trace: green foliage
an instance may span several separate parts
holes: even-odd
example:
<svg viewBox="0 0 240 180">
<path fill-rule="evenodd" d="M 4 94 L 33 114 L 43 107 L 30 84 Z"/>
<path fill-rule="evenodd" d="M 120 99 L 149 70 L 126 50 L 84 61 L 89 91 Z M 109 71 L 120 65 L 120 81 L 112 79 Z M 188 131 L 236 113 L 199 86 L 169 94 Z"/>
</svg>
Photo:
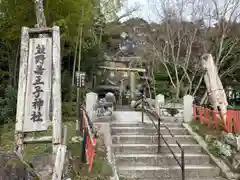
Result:
<svg viewBox="0 0 240 180">
<path fill-rule="evenodd" d="M 62 79 L 61 83 L 62 91 L 62 99 L 63 101 L 67 101 L 70 100 L 72 92 L 71 93 L 72 87 L 72 77 L 69 71 L 65 70 L 62 73 Z"/>
<path fill-rule="evenodd" d="M 89 77 L 92 73 L 92 72 L 96 71 L 97 67 L 97 66 L 101 65 L 104 61 L 104 56 L 103 52 L 104 52 L 102 47 L 98 47 L 100 46 L 92 39 L 86 39 L 85 42 L 84 50 L 83 55 L 82 68 L 87 74 Z"/>
<path fill-rule="evenodd" d="M 69 118 L 76 117 L 77 112 L 76 111 L 76 103 L 62 103 L 62 113 L 63 117 L 67 118 L 67 119 Z"/>
<path fill-rule="evenodd" d="M 239 110 L 240 108 L 240 106 L 236 106 L 228 105 L 227 109 L 234 110 Z"/>
<path fill-rule="evenodd" d="M 170 92 L 171 87 L 169 82 L 169 78 L 167 74 L 168 73 L 162 72 L 156 72 L 154 73 L 155 79 L 155 84 L 156 90 L 156 94 L 161 94 L 165 95 L 166 98 L 169 98 L 171 95 L 171 90 Z"/>
<path fill-rule="evenodd" d="M 90 2 L 92 1 L 84 0 L 53 0 L 49 1 L 44 1 L 44 11 L 46 18 L 48 26 L 59 25 L 61 28 L 62 40 L 71 42 L 77 34 L 77 28 L 79 23 L 84 23 L 87 29 L 92 22 L 91 21 L 93 18 L 93 6 L 95 5 Z M 0 10 L 2 14 L 0 23 L 1 25 L 0 35 L 1 33 L 5 34 L 4 38 L 9 40 L 10 39 L 14 40 L 19 38 L 20 31 L 22 26 L 33 27 L 36 22 L 34 3 L 34 1 L 24 0 L 19 1 L 13 0 L 2 0 L 0 3 Z M 80 16 L 80 8 L 84 8 L 84 17 L 83 22 L 79 22 Z"/>
<path fill-rule="evenodd" d="M 228 145 L 221 142 L 222 136 L 221 130 L 217 130 L 210 127 L 210 128 L 205 125 L 200 123 L 199 121 L 194 120 L 190 122 L 190 125 L 194 131 L 204 138 L 208 146 L 209 151 L 214 155 L 218 157 L 227 157 L 231 156 L 232 152 L 231 147 Z"/>
<path fill-rule="evenodd" d="M 4 98 L 1 97 L 0 100 L 0 125 L 2 125 L 9 122 L 9 121 L 13 120 L 16 114 L 17 95 L 17 90 L 10 86 L 9 86 L 5 89 Z"/>
<path fill-rule="evenodd" d="M 81 57 L 82 55 L 81 64 L 81 70 L 87 72 L 90 81 L 93 71 L 96 71 L 96 67 L 101 64 L 104 59 L 103 53 L 105 49 L 108 38 L 105 34 L 105 20 L 102 15 L 97 18 L 93 18 L 98 16 L 95 6 L 98 5 L 99 1 L 80 0 L 52 0 L 50 1 L 44 1 L 44 13 L 47 21 L 47 25 L 51 27 L 55 25 L 60 26 L 61 31 L 62 69 L 62 96 L 63 101 L 68 101 L 76 98 L 72 96 L 76 93 L 76 89 L 71 87 L 74 56 L 76 49 L 76 41 L 80 25 L 83 25 L 83 38 L 82 36 L 83 43 Z M 20 37 L 22 27 L 26 26 L 30 28 L 36 24 L 34 1 L 26 0 L 17 1 L 15 0 L 1 0 L 0 3 L 0 60 L 1 58 L 0 65 L 0 96 L 4 94 L 4 90 L 7 85 L 17 86 L 18 65 Z M 82 19 L 81 15 L 81 10 L 84 9 L 84 15 Z"/>
<path fill-rule="evenodd" d="M 18 39 L 20 34 L 21 28 L 23 26 L 33 27 L 36 22 L 35 17 L 34 10 L 34 1 L 24 0 L 19 1 L 13 0 L 1 0 L 0 3 L 0 12 L 2 13 L 0 17 L 0 36 L 2 40 L 14 40 Z"/>
<path fill-rule="evenodd" d="M 232 153 L 232 151 L 230 145 L 227 145 L 217 140 L 216 140 L 213 142 L 209 143 L 208 147 L 211 153 L 212 152 L 215 156 L 219 157 L 223 157 L 222 156 L 226 157 L 230 157 Z"/>
</svg>

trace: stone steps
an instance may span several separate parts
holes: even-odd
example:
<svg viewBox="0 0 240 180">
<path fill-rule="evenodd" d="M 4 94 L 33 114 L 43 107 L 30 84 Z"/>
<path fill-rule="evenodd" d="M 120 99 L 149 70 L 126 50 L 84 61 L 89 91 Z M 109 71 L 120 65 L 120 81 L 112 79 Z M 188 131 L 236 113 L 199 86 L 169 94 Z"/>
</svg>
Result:
<svg viewBox="0 0 240 180">
<path fill-rule="evenodd" d="M 122 175 L 123 177 L 132 179 L 137 178 L 147 179 L 146 180 L 153 178 L 152 179 L 157 178 L 155 179 L 170 180 L 181 180 L 181 170 L 179 166 L 162 167 L 160 166 L 119 166 L 118 169 L 120 178 Z M 203 165 L 199 166 L 194 165 L 196 166 L 185 166 L 185 177 L 188 178 L 194 179 L 194 180 L 199 178 L 206 179 L 210 178 L 211 179 L 215 179 L 216 176 L 219 176 L 220 172 L 220 169 L 210 165 L 206 166 L 207 165 L 201 166 Z"/>
<path fill-rule="evenodd" d="M 156 154 L 158 150 L 158 148 L 157 144 L 113 144 L 112 146 L 113 152 L 117 154 L 121 153 L 128 154 L 141 154 L 145 153 L 149 154 L 151 153 Z M 181 144 L 184 149 L 185 153 L 202 153 L 202 149 L 200 145 L 196 144 Z M 173 152 L 180 153 L 180 148 L 176 145 L 178 144 L 169 144 L 170 147 Z M 166 144 L 162 144 L 161 147 L 161 153 L 170 153 L 170 151 Z"/>
<path fill-rule="evenodd" d="M 147 121 L 147 122 L 145 121 L 144 123 L 140 122 L 134 122 L 130 121 L 120 122 L 114 121 L 111 123 L 111 127 L 143 127 L 148 128 L 146 127 L 153 128 L 153 125 L 151 121 Z M 168 126 L 169 128 L 172 127 L 182 127 L 182 123 L 180 122 L 179 122 L 171 123 L 173 122 L 167 123 L 164 122 L 164 125 Z M 157 126 L 157 124 L 159 122 L 155 122 Z M 162 125 L 163 125 L 163 123 L 159 123 Z"/>
<path fill-rule="evenodd" d="M 134 113 L 124 112 L 117 112 L 116 120 L 111 122 L 112 140 L 112 150 L 115 155 L 115 161 L 120 180 L 182 180 L 181 170 L 169 149 L 162 138 L 161 140 L 161 150 L 158 155 L 158 150 L 157 141 L 158 143 L 157 131 L 148 117 L 144 115 L 144 123 L 141 122 L 141 112 L 132 112 Z M 168 145 L 180 161 L 181 153 L 180 149 L 176 143 L 176 139 L 180 143 L 184 150 L 185 154 L 185 180 L 223 180 L 223 178 L 219 177 L 220 173 L 220 169 L 214 165 L 212 165 L 209 157 L 203 151 L 201 147 L 182 126 L 181 118 L 164 117 L 164 123 L 161 122 L 161 132 L 168 143 Z M 165 126 L 167 126 L 174 135 L 174 137 L 171 136 Z"/>
<path fill-rule="evenodd" d="M 112 134 L 115 135 L 120 134 L 118 135 L 124 134 L 128 134 L 132 135 L 133 134 L 140 135 L 144 134 L 145 135 L 152 135 L 157 134 L 157 132 L 156 128 L 148 127 L 112 127 Z M 186 129 L 182 127 L 171 127 L 169 128 L 172 134 L 177 135 L 187 135 L 188 133 Z M 161 127 L 160 130 L 161 134 L 165 135 L 169 135 L 171 133 L 165 127 Z"/>
<path fill-rule="evenodd" d="M 167 122 L 183 122 L 183 117 L 172 117 L 160 116 L 161 120 Z"/>
<path fill-rule="evenodd" d="M 116 162 L 117 166 L 145 166 L 159 166 L 167 168 L 170 166 L 177 166 L 178 164 L 171 153 L 166 154 L 162 153 L 163 154 L 116 154 Z M 204 154 L 185 154 L 184 159 L 185 157 L 185 165 L 208 165 L 210 164 L 210 160 L 208 156 Z M 181 154 L 175 154 L 179 162 L 181 163 Z"/>
<path fill-rule="evenodd" d="M 134 144 L 132 143 L 139 144 L 156 144 L 158 139 L 157 135 L 130 135 L 122 134 L 120 135 L 112 135 L 112 141 L 113 143 L 117 143 L 124 144 L 122 143 L 129 144 Z M 170 144 L 176 143 L 176 139 L 177 139 L 179 143 L 194 143 L 195 145 L 196 141 L 190 136 L 192 135 L 175 135 L 175 137 L 173 137 L 170 135 L 163 135 L 164 139 Z M 161 140 L 161 143 L 164 144 L 164 142 L 165 141 Z"/>
</svg>

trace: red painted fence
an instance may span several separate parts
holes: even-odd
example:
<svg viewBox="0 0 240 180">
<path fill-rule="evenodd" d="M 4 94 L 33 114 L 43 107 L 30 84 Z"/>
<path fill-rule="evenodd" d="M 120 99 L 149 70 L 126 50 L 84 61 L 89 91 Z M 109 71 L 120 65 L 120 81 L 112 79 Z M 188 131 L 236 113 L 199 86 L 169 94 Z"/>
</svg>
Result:
<svg viewBox="0 0 240 180">
<path fill-rule="evenodd" d="M 92 143 L 89 136 L 87 136 L 86 151 L 87 158 L 89 163 L 89 171 L 91 171 L 93 163 L 93 158 L 94 160 L 95 153 L 96 139 L 94 138 L 93 140 L 94 144 L 92 144 Z"/>
<path fill-rule="evenodd" d="M 195 105 L 193 107 L 193 118 L 194 120 L 198 120 L 203 124 L 207 125 L 209 128 L 212 127 L 217 130 L 221 130 L 221 128 L 225 131 L 229 133 L 239 133 L 240 131 L 240 111 L 238 110 L 227 110 L 227 112 L 226 125 L 221 119 L 219 113 L 217 110 L 211 110 L 211 109 Z"/>
<path fill-rule="evenodd" d="M 96 138 L 89 123 L 90 122 L 88 118 L 89 118 L 86 112 L 85 108 L 82 107 L 83 111 L 82 112 L 82 126 L 85 133 L 84 134 L 84 139 L 83 143 L 85 143 L 85 145 L 83 151 L 85 151 L 85 155 L 87 160 L 87 162 L 89 165 L 89 171 L 91 171 L 93 164 L 93 162 L 95 154 L 96 142 Z"/>
</svg>

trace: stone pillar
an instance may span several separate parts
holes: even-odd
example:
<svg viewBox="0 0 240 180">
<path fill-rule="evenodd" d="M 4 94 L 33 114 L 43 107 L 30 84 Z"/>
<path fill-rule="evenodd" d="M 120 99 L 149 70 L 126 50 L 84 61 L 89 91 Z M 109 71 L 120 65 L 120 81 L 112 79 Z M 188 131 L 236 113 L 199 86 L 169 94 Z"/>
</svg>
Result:
<svg viewBox="0 0 240 180">
<path fill-rule="evenodd" d="M 183 97 L 184 110 L 183 114 L 184 120 L 184 122 L 190 122 L 193 118 L 193 96 L 189 95 L 187 95 Z"/>
<path fill-rule="evenodd" d="M 135 73 L 134 72 L 130 72 L 130 84 L 131 98 L 133 101 L 135 98 L 136 84 Z"/>
<path fill-rule="evenodd" d="M 155 102 L 155 109 L 159 116 L 160 115 L 161 115 L 160 111 L 160 107 L 164 105 L 165 101 L 165 99 L 164 95 L 160 94 L 158 94 L 155 99 L 156 99 Z"/>
<path fill-rule="evenodd" d="M 119 103 L 120 106 L 121 104 L 121 107 L 123 102 L 122 101 L 125 91 L 124 82 L 123 78 L 120 83 L 120 92 L 119 96 L 117 100 Z"/>
<path fill-rule="evenodd" d="M 95 119 L 93 119 L 94 117 L 94 107 L 98 100 L 98 96 L 97 94 L 93 92 L 90 92 L 86 94 L 86 110 L 88 114 L 92 121 Z"/>
<path fill-rule="evenodd" d="M 225 123 L 226 123 L 226 119 L 227 109 L 228 104 L 226 94 L 219 76 L 217 68 L 212 55 L 210 54 L 204 54 L 201 59 L 202 67 L 202 68 L 206 70 L 206 72 L 204 75 L 204 80 L 208 93 L 210 102 L 215 110 L 218 110 L 218 107 L 220 107 L 221 114 Z"/>
</svg>

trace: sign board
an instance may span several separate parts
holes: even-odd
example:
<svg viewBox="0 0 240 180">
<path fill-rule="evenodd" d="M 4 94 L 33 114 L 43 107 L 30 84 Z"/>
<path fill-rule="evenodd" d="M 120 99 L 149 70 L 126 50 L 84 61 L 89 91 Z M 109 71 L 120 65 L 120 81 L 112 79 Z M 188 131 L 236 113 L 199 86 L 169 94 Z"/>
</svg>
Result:
<svg viewBox="0 0 240 180">
<path fill-rule="evenodd" d="M 15 131 L 15 144 L 14 149 L 19 155 L 23 155 L 24 148 L 24 144 L 34 143 L 40 143 L 44 142 L 47 143 L 51 142 L 53 150 L 53 158 L 56 158 L 57 151 L 62 141 L 62 126 L 61 95 L 61 79 L 60 36 L 60 31 L 59 27 L 55 26 L 52 28 L 31 28 L 23 27 L 22 26 L 19 70 L 18 94 L 17 101 L 17 107 Z M 47 131 L 49 126 L 52 126 L 52 135 L 40 137 L 30 137 L 28 132 Z M 38 38 L 31 38 L 33 37 L 40 37 Z M 44 36 L 40 35 L 44 34 Z"/>
<path fill-rule="evenodd" d="M 85 80 L 86 74 L 87 73 L 83 72 L 78 73 L 80 72 L 76 72 L 76 83 L 77 87 L 84 87 L 85 85 Z"/>
<path fill-rule="evenodd" d="M 52 69 L 52 38 L 31 38 L 29 41 L 28 67 L 26 90 L 25 107 L 25 113 L 23 127 L 23 132 L 43 131 L 47 130 L 50 122 L 50 101 L 51 95 L 52 73 L 51 75 Z"/>
</svg>

